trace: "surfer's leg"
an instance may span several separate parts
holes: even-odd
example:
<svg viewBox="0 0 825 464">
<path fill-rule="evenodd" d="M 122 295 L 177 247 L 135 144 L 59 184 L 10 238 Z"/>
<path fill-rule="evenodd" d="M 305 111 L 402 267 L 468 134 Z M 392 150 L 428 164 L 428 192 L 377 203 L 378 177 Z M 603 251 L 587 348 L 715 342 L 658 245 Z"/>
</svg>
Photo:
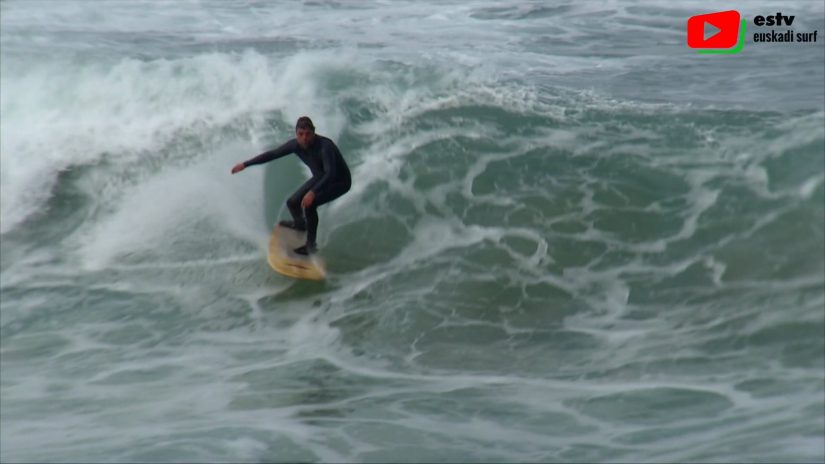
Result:
<svg viewBox="0 0 825 464">
<path fill-rule="evenodd" d="M 293 219 L 291 224 L 284 222 L 283 224 L 299 230 L 304 230 L 307 226 L 301 206 L 301 202 L 304 196 L 310 189 L 314 182 L 314 179 L 309 179 L 300 187 L 287 199 L 286 204 Z"/>
<path fill-rule="evenodd" d="M 316 249 L 316 239 L 318 220 L 317 208 L 322 205 L 327 203 L 341 196 L 350 189 L 350 183 L 345 184 L 334 184 L 324 188 L 319 194 L 318 192 L 312 205 L 304 210 L 304 214 L 306 218 L 307 234 L 307 240 L 306 247 L 309 249 Z"/>
<path fill-rule="evenodd" d="M 304 210 L 305 218 L 306 216 L 307 234 L 307 240 L 306 245 L 309 247 L 314 247 L 316 244 L 316 238 L 318 222 L 317 208 L 315 204 Z"/>
</svg>

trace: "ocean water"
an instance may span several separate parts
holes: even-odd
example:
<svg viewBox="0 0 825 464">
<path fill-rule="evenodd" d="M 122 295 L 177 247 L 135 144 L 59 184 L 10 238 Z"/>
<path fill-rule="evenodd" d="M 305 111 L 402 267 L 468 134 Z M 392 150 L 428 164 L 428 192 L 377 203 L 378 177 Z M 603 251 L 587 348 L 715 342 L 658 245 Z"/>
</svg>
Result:
<svg viewBox="0 0 825 464">
<path fill-rule="evenodd" d="M 732 3 L 746 18 L 780 12 L 795 16 L 792 30 L 820 33 L 817 43 L 747 44 L 737 55 L 699 55 L 685 46 L 686 18 L 716 9 L 700 1 L 291 1 L 5 0 L 0 3 L 0 180 L 0 461 L 16 462 L 822 462 L 825 457 L 825 6 L 822 1 Z M 331 275 L 324 283 L 293 281 L 270 271 L 265 258 L 268 234 L 287 197 L 308 175 L 294 156 L 230 176 L 230 167 L 286 140 L 300 115 L 311 115 L 319 132 L 336 140 L 354 172 L 353 190 L 321 210 L 320 245 Z"/>
</svg>

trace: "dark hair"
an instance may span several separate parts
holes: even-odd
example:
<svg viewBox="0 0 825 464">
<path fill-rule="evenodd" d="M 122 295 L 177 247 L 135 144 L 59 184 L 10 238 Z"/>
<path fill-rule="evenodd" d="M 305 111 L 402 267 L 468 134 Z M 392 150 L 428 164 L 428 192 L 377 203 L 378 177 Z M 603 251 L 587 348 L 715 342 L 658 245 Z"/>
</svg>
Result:
<svg viewBox="0 0 825 464">
<path fill-rule="evenodd" d="M 306 116 L 302 116 L 297 120 L 295 130 L 301 129 L 310 130 L 314 132 L 315 128 L 311 119 Z"/>
</svg>

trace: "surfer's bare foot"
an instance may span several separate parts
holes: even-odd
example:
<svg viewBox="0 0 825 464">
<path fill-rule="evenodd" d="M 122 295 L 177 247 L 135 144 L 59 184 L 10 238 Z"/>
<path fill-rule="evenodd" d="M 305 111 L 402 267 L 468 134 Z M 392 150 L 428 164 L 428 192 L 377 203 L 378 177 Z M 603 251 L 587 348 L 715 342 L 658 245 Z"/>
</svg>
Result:
<svg viewBox="0 0 825 464">
<path fill-rule="evenodd" d="M 301 255 L 307 256 L 310 254 L 315 254 L 317 251 L 317 246 L 313 244 L 308 244 L 295 249 L 294 252 Z"/>
</svg>

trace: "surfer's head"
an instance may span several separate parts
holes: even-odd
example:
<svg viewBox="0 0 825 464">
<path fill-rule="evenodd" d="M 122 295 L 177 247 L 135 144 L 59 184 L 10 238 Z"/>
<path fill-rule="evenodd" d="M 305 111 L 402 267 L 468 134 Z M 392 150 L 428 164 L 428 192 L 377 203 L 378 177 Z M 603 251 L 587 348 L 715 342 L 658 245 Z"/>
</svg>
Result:
<svg viewBox="0 0 825 464">
<path fill-rule="evenodd" d="M 297 142 L 301 147 L 306 148 L 310 146 L 314 142 L 315 134 L 315 128 L 310 118 L 306 116 L 302 116 L 297 120 L 295 129 Z"/>
</svg>

